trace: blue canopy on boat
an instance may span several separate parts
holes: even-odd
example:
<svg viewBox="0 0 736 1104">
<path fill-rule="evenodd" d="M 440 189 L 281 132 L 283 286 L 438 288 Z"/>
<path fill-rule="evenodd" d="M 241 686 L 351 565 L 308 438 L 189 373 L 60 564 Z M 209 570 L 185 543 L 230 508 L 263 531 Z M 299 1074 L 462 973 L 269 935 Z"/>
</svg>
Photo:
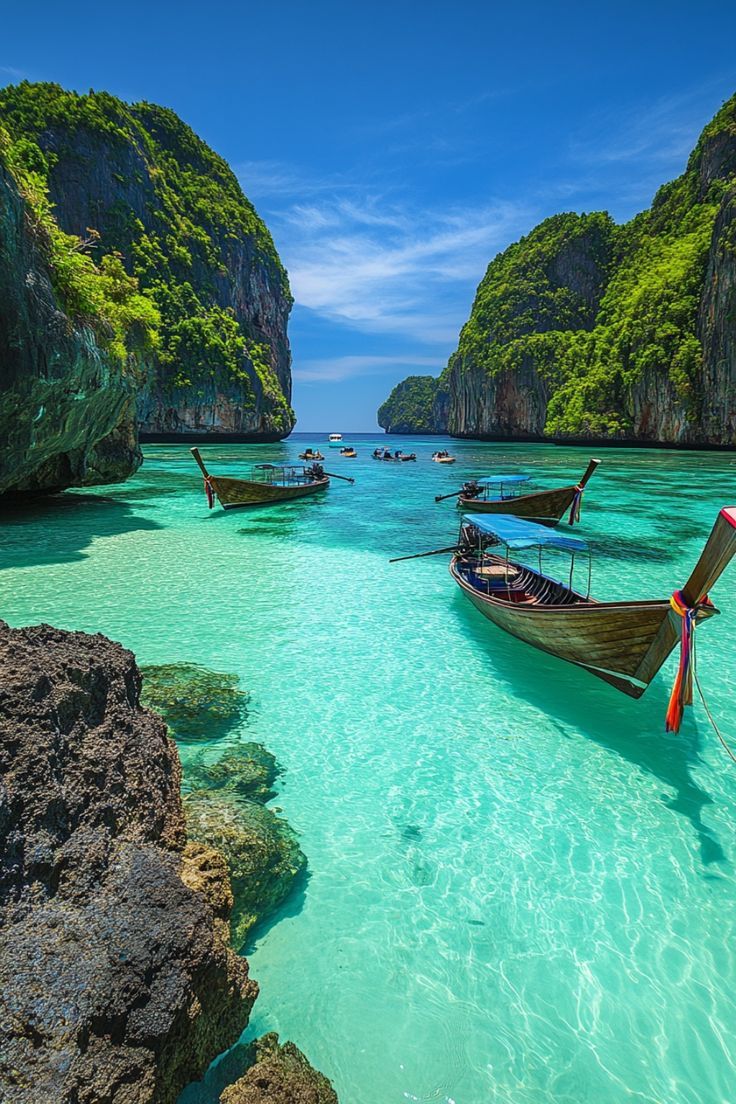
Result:
<svg viewBox="0 0 736 1104">
<path fill-rule="evenodd" d="M 548 547 L 571 552 L 585 551 L 589 548 L 587 542 L 577 537 L 564 536 L 545 526 L 506 514 L 464 514 L 462 523 L 467 523 L 484 533 L 495 537 L 512 549 L 522 549 L 532 547 Z"/>
<path fill-rule="evenodd" d="M 480 478 L 475 481 L 481 484 L 513 484 L 527 482 L 531 476 L 518 474 L 512 475 L 492 475 Z"/>
</svg>

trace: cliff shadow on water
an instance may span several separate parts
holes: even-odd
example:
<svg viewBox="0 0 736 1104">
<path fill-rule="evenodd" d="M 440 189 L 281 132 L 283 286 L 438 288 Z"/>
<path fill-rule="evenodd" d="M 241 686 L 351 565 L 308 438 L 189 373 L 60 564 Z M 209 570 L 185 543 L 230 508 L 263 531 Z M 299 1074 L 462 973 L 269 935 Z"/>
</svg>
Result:
<svg viewBox="0 0 736 1104">
<path fill-rule="evenodd" d="M 653 776 L 673 792 L 661 796 L 666 805 L 689 821 L 695 831 L 703 864 L 731 863 L 719 841 L 702 819 L 702 810 L 714 799 L 697 784 L 691 773 L 700 761 L 702 738 L 692 715 L 687 716 L 679 734 L 664 733 L 664 720 L 670 695 L 662 676 L 657 677 L 641 699 L 631 699 L 598 681 L 587 673 L 535 649 L 491 626 L 474 611 L 460 593 L 454 596 L 452 608 L 466 632 L 488 653 L 489 681 L 501 679 L 512 687 L 515 695 L 531 703 L 541 713 L 557 720 L 561 736 L 569 739 L 573 730 Z"/>
<path fill-rule="evenodd" d="M 87 557 L 86 550 L 95 538 L 118 536 L 128 532 L 157 530 L 163 527 L 158 522 L 141 516 L 124 500 L 100 495 L 75 493 L 48 497 L 3 499 L 2 504 L 2 528 L 0 532 L 0 569 L 77 562 Z"/>
</svg>

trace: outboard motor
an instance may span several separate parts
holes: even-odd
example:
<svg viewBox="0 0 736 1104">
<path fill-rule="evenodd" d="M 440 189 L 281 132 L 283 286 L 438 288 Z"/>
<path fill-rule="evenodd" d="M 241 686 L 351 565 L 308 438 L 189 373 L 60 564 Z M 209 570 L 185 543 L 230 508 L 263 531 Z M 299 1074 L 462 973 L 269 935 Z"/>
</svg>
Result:
<svg viewBox="0 0 736 1104">
<path fill-rule="evenodd" d="M 482 485 L 475 480 L 468 480 L 463 485 L 462 493 L 465 498 L 476 498 L 482 493 Z"/>
</svg>

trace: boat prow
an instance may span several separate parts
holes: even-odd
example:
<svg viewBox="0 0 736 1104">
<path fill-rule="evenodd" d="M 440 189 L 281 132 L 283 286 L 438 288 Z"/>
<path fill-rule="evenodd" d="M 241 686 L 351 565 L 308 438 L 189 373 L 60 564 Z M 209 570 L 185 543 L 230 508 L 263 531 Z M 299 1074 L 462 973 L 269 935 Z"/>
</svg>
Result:
<svg viewBox="0 0 736 1104">
<path fill-rule="evenodd" d="M 636 699 L 641 696 L 677 644 L 682 643 L 681 665 L 666 722 L 673 731 L 678 729 L 683 707 L 691 702 L 691 688 L 688 679 L 691 639 L 697 625 L 719 613 L 707 595 L 736 552 L 736 506 L 720 511 L 696 566 L 684 587 L 666 599 L 599 602 L 589 596 L 573 589 L 574 555 L 590 552 L 585 542 L 576 537 L 554 533 L 548 528 L 508 515 L 464 514 L 459 541 L 450 566 L 452 577 L 477 610 L 501 629 L 532 646 L 582 668 Z M 571 553 L 570 584 L 558 582 L 510 555 L 531 548 L 541 556 L 545 547 Z"/>
</svg>

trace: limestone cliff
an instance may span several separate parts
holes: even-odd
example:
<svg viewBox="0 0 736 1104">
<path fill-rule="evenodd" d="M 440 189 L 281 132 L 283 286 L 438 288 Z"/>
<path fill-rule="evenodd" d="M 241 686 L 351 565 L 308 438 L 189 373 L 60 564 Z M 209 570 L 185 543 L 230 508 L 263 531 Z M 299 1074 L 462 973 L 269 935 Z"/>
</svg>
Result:
<svg viewBox="0 0 736 1104">
<path fill-rule="evenodd" d="M 292 301 L 286 276 L 266 227 L 242 192 L 230 168 L 170 110 L 145 103 L 129 105 L 105 93 L 75 94 L 56 85 L 23 83 L 0 91 L 0 120 L 13 140 L 35 147 L 60 229 L 91 242 L 95 258 L 116 254 L 160 313 L 160 342 L 147 362 L 145 383 L 138 386 L 138 418 L 142 437 L 276 440 L 292 429 L 290 358 L 287 323 Z"/>
<path fill-rule="evenodd" d="M 448 429 L 452 435 L 482 438 L 543 438 L 699 446 L 736 446 L 736 96 L 728 101 L 704 130 L 682 176 L 659 190 L 650 209 L 619 227 L 605 214 L 559 215 L 547 220 L 491 262 L 442 380 L 449 393 Z"/>
<path fill-rule="evenodd" d="M 0 491 L 48 490 L 124 479 L 139 467 L 141 457 L 134 428 L 135 366 L 143 361 L 129 349 L 118 355 L 112 347 L 113 329 L 104 315 L 101 274 L 61 238 L 53 241 L 36 208 L 22 193 L 19 178 L 11 169 L 9 141 L 0 129 Z M 85 290 L 101 291 L 95 310 L 75 311 L 74 296 L 81 281 Z M 54 287 L 54 278 L 65 261 L 77 265 L 62 287 Z"/>
</svg>

